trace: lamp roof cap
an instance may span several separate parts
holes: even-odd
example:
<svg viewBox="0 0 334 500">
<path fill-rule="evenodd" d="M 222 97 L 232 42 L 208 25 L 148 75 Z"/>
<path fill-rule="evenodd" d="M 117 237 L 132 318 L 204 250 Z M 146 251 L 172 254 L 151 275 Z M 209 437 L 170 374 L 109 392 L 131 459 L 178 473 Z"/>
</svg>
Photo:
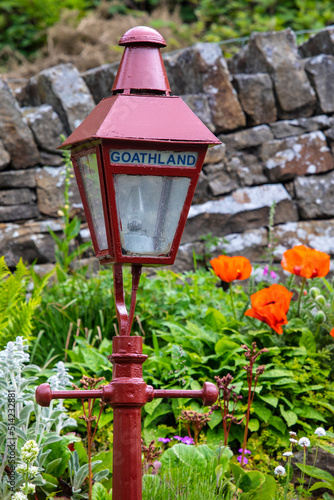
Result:
<svg viewBox="0 0 334 500">
<path fill-rule="evenodd" d="M 154 44 L 158 46 L 162 47 L 166 46 L 166 42 L 160 33 L 154 29 L 149 27 L 143 26 L 139 26 L 132 28 L 125 33 L 121 38 L 118 45 L 125 46 L 138 43 L 147 43 Z"/>
</svg>

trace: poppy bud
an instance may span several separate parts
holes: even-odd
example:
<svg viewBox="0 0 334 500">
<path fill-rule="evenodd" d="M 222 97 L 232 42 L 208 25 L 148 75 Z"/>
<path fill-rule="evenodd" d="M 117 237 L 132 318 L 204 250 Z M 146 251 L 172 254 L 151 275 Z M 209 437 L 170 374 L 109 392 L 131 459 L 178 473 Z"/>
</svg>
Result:
<svg viewBox="0 0 334 500">
<path fill-rule="evenodd" d="M 315 299 L 320 293 L 320 292 L 319 288 L 315 287 L 311 287 L 313 288 L 310 288 L 310 293 L 311 297 Z"/>
<path fill-rule="evenodd" d="M 314 318 L 316 323 L 318 324 L 322 324 L 325 320 L 326 322 L 326 316 L 324 312 L 322 311 L 318 311 L 315 316 Z"/>
<path fill-rule="evenodd" d="M 324 306 L 326 304 L 326 300 L 324 296 L 322 295 L 318 295 L 315 300 L 316 300 L 317 304 L 321 306 Z"/>
</svg>

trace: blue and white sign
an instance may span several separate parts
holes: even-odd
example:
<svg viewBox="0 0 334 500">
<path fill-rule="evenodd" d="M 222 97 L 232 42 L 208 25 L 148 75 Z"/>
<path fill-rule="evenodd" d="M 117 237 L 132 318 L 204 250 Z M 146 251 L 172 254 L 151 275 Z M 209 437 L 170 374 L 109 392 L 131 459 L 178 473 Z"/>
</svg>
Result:
<svg viewBox="0 0 334 500">
<path fill-rule="evenodd" d="M 182 166 L 189 167 L 195 167 L 198 156 L 198 152 L 184 152 L 145 150 L 125 150 L 110 150 L 110 160 L 111 164 L 132 165 L 144 165 L 167 166 L 174 166 L 178 167 Z"/>
</svg>

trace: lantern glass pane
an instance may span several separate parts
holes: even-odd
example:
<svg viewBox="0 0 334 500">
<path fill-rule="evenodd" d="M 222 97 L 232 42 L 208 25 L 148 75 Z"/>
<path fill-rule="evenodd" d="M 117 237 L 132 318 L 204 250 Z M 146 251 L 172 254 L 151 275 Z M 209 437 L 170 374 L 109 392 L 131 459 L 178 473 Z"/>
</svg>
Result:
<svg viewBox="0 0 334 500">
<path fill-rule="evenodd" d="M 190 183 L 190 178 L 180 177 L 115 174 L 114 178 L 115 182 L 116 200 L 122 252 L 125 255 L 158 256 L 165 256 L 169 254 L 184 204 Z"/>
<path fill-rule="evenodd" d="M 87 201 L 93 225 L 98 246 L 101 251 L 108 248 L 103 206 L 98 168 L 97 157 L 95 153 L 90 154 L 77 158 L 77 162 Z"/>
</svg>

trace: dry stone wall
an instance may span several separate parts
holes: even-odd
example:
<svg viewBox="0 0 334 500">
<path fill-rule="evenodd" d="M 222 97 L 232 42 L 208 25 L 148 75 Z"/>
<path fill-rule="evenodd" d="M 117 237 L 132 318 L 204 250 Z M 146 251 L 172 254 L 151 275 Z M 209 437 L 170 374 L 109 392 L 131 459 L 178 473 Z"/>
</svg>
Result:
<svg viewBox="0 0 334 500">
<path fill-rule="evenodd" d="M 199 254 L 205 252 L 203 238 L 209 233 L 220 240 L 211 251 L 217 254 L 223 249 L 229 254 L 242 254 L 257 262 L 263 261 L 268 243 L 268 220 L 270 207 L 276 202 L 274 234 L 276 239 L 275 256 L 279 261 L 284 250 L 295 244 L 304 244 L 334 254 L 334 27 L 330 27 L 311 37 L 303 46 L 297 47 L 295 34 L 291 30 L 252 34 L 247 44 L 231 59 L 225 60 L 218 44 L 203 43 L 163 56 L 173 94 L 180 95 L 197 116 L 218 136 L 222 144 L 209 149 L 190 212 L 176 264 L 178 270 L 191 269 L 193 262 L 193 249 Z M 20 257 L 46 266 L 54 261 L 54 244 L 47 227 L 60 234 L 62 225 L 58 212 L 63 203 L 64 169 L 62 156 L 56 149 L 60 142 L 60 134 L 70 134 L 102 98 L 109 96 L 118 67 L 118 63 L 104 65 L 81 74 L 70 63 L 43 70 L 15 91 L 5 79 L 0 80 L 0 254 L 4 254 L 9 265 L 14 266 Z M 81 203 L 75 183 L 70 187 L 72 214 L 79 214 L 83 222 L 79 240 L 89 239 Z"/>
</svg>

